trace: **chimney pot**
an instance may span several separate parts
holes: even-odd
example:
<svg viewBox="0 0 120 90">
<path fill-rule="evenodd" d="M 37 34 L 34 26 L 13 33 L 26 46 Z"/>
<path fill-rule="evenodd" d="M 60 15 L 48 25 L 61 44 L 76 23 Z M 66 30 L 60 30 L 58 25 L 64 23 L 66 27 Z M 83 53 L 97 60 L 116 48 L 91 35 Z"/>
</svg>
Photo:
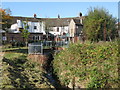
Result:
<svg viewBox="0 0 120 90">
<path fill-rule="evenodd" d="M 82 15 L 81 11 L 79 14 L 80 18 Z"/>
<path fill-rule="evenodd" d="M 38 17 L 36 16 L 38 15 L 34 14 L 34 18 Z"/>
</svg>

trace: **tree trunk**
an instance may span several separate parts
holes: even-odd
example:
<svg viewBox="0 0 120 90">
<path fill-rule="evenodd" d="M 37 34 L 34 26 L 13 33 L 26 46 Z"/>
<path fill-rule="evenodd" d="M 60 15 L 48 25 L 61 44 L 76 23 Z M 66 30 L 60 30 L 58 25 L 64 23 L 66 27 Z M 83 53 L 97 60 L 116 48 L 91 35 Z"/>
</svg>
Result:
<svg viewBox="0 0 120 90">
<path fill-rule="evenodd" d="M 112 41 L 110 35 L 109 37 L 110 43 Z"/>
</svg>

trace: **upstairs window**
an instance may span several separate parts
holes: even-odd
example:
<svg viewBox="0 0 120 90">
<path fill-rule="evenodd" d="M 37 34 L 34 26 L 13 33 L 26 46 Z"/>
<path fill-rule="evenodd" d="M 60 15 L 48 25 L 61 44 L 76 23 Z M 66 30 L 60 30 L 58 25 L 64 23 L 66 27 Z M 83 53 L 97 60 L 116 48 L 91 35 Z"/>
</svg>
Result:
<svg viewBox="0 0 120 90">
<path fill-rule="evenodd" d="M 37 26 L 34 26 L 34 29 L 37 29 Z"/>
<path fill-rule="evenodd" d="M 57 32 L 59 32 L 59 27 L 57 27 Z"/>
</svg>

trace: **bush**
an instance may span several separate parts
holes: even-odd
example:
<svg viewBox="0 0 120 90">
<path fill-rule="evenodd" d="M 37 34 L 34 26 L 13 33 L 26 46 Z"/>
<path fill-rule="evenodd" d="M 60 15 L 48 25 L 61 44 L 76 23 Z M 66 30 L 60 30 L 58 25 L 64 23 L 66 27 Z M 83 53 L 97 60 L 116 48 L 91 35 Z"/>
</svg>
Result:
<svg viewBox="0 0 120 90">
<path fill-rule="evenodd" d="M 25 42 L 12 42 L 12 47 L 24 47 L 25 46 Z"/>
<path fill-rule="evenodd" d="M 69 48 L 65 50 L 60 52 L 60 53 L 55 56 L 55 60 L 53 60 L 54 73 L 56 73 L 57 74 L 59 79 L 61 82 L 61 84 L 66 85 L 66 80 L 68 81 L 72 81 L 72 80 L 75 76 L 75 85 L 80 87 L 83 88 L 118 88 L 119 83 L 118 74 L 118 65 L 117 67 L 119 55 L 118 50 L 118 44 L 115 42 L 100 42 L 102 43 L 86 44 L 81 44 L 79 43 L 71 45 L 70 46 Z M 68 82 L 67 85 L 69 84 Z"/>
</svg>

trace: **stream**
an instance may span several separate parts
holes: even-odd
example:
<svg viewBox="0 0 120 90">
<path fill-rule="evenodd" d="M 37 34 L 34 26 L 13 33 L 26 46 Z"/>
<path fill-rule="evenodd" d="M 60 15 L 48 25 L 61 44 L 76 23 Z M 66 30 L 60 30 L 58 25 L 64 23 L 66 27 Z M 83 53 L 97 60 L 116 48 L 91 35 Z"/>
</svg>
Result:
<svg viewBox="0 0 120 90">
<path fill-rule="evenodd" d="M 54 89 L 58 89 L 56 90 L 64 88 L 65 90 L 65 87 L 61 86 L 60 83 L 60 82 L 57 77 L 54 73 L 54 69 L 52 63 L 50 63 L 54 60 L 54 56 L 53 58 L 54 53 L 58 52 L 60 51 L 54 51 L 53 50 L 53 54 L 52 53 L 48 52 L 47 53 L 46 55 L 49 57 L 47 61 L 47 64 L 44 68 L 47 73 L 43 73 L 43 76 L 47 78 L 50 83 L 56 88 Z M 67 89 L 68 88 L 66 88 L 66 89 Z"/>
</svg>

